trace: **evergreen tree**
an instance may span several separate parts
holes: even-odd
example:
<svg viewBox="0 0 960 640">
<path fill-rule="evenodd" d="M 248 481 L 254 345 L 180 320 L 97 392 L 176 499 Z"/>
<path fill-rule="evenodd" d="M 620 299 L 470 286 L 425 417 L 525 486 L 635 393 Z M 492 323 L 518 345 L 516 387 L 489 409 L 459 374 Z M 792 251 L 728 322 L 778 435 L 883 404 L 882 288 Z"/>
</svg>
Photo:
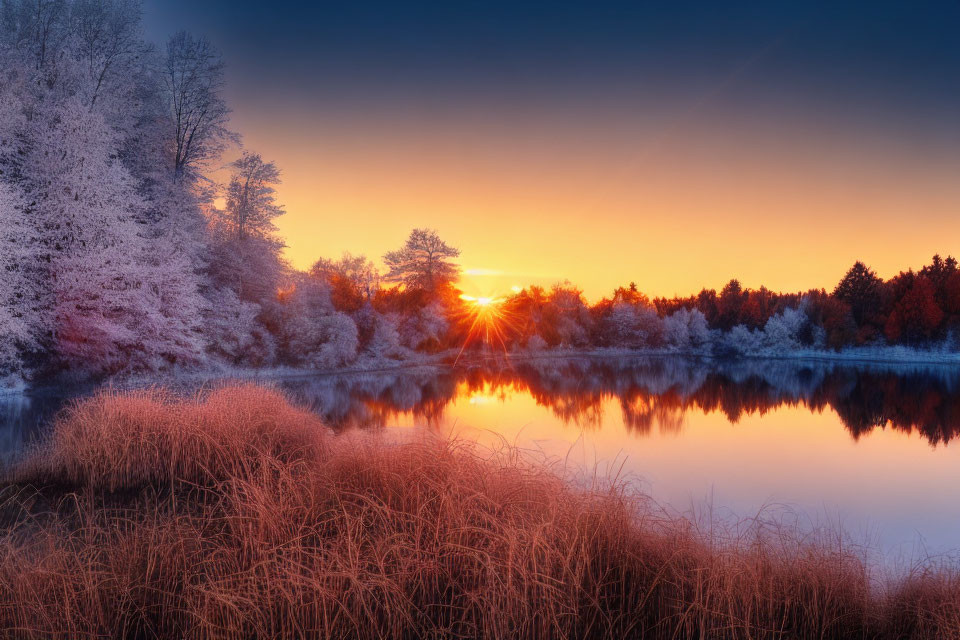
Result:
<svg viewBox="0 0 960 640">
<path fill-rule="evenodd" d="M 855 321 L 859 326 L 869 321 L 873 315 L 877 313 L 880 307 L 881 293 L 883 282 L 877 275 L 862 262 L 857 260 L 844 276 L 833 291 L 833 296 L 849 305 Z"/>
</svg>

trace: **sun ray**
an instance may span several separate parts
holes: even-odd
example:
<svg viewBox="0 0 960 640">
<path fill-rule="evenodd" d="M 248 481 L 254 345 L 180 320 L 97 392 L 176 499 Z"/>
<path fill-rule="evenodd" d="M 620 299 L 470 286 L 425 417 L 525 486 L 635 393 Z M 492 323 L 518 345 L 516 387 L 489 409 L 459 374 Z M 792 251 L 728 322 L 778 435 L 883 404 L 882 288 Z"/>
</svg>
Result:
<svg viewBox="0 0 960 640">
<path fill-rule="evenodd" d="M 468 324 L 463 340 L 454 363 L 457 363 L 467 348 L 479 342 L 485 347 L 497 349 L 507 354 L 508 332 L 514 326 L 508 310 L 505 305 L 506 298 L 493 296 L 474 296 L 463 294 L 458 297 L 463 303 L 460 313 L 461 318 Z"/>
</svg>

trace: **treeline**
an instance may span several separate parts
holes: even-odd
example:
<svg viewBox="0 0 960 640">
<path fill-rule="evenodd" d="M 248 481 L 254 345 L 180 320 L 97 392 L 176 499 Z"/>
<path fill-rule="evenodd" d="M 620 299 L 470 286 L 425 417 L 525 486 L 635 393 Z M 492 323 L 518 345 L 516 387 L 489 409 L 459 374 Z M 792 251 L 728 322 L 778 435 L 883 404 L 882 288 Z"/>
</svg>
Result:
<svg viewBox="0 0 960 640">
<path fill-rule="evenodd" d="M 530 287 L 505 299 L 491 321 L 502 329 L 493 333 L 508 348 L 588 347 L 659 348 L 724 355 L 777 354 L 803 349 L 839 350 L 846 347 L 903 345 L 922 348 L 937 347 L 955 350 L 955 338 L 960 321 L 960 272 L 955 258 L 934 255 L 930 264 L 917 271 L 902 272 L 885 282 L 860 261 L 854 264 L 830 293 L 823 289 L 797 293 L 776 293 L 765 288 L 747 289 L 734 278 L 719 292 L 708 288 L 693 296 L 649 299 L 632 283 L 590 306 L 577 288 L 565 282 L 549 289 Z"/>
<path fill-rule="evenodd" d="M 731 280 L 718 295 L 713 289 L 688 298 L 658 299 L 653 302 L 662 315 L 678 308 L 696 309 L 702 312 L 711 328 L 731 330 L 738 326 L 753 330 L 763 329 L 772 318 L 788 309 L 802 308 L 810 324 L 819 331 L 826 346 L 836 349 L 852 345 L 894 344 L 925 345 L 949 338 L 960 323 L 960 272 L 955 258 L 934 255 L 930 263 L 916 272 L 909 270 L 884 281 L 862 262 L 856 262 L 829 294 L 824 290 L 813 290 L 800 294 L 777 294 L 762 287 L 758 290 L 743 289 L 737 280 Z"/>
<path fill-rule="evenodd" d="M 692 297 L 650 300 L 632 284 L 591 306 L 570 283 L 526 289 L 496 301 L 466 299 L 457 288 L 457 251 L 431 230 L 415 229 L 400 249 L 383 255 L 384 274 L 365 256 L 320 260 L 307 272 L 299 272 L 283 261 L 274 220 L 284 212 L 274 193 L 281 176 L 278 167 L 241 145 L 240 135 L 230 129 L 222 58 L 206 39 L 179 32 L 159 49 L 144 40 L 138 0 L 1 0 L 0 19 L 0 387 L 59 376 L 79 378 L 223 365 L 244 367 L 285 366 L 335 368 L 364 360 L 411 359 L 421 354 L 489 348 L 503 350 L 606 347 L 762 355 L 802 348 L 841 348 L 852 345 L 950 345 L 960 310 L 960 277 L 955 259 L 934 257 L 932 264 L 884 281 L 858 262 L 831 293 L 820 290 L 795 295 L 745 289 L 734 279 L 718 293 L 707 289 Z M 225 183 L 213 179 L 228 168 Z"/>
<path fill-rule="evenodd" d="M 960 324 L 960 270 L 954 258 L 936 256 L 918 271 L 909 270 L 884 281 L 862 262 L 856 262 L 831 292 L 821 289 L 798 293 L 776 293 L 765 288 L 749 289 L 732 279 L 720 292 L 706 288 L 695 296 L 650 299 L 633 283 L 590 305 L 577 287 L 565 281 L 549 288 L 531 286 L 501 298 L 480 300 L 462 295 L 456 284 L 456 267 L 449 261 L 459 253 L 445 244 L 432 231 L 415 230 L 404 249 L 411 254 L 402 273 L 393 267 L 384 279 L 401 286 L 380 288 L 381 279 L 371 262 L 347 256 L 339 262 L 319 261 L 309 275 L 329 288 L 334 309 L 350 314 L 362 327 L 365 308 L 393 333 L 399 329 L 405 349 L 424 351 L 493 349 L 503 351 L 582 348 L 656 349 L 723 356 L 784 354 L 804 349 L 841 350 L 847 347 L 880 347 L 897 345 L 956 351 L 957 328 Z M 371 351 L 379 352 L 394 339 L 380 342 Z M 443 251 L 424 248 L 428 239 Z"/>
</svg>

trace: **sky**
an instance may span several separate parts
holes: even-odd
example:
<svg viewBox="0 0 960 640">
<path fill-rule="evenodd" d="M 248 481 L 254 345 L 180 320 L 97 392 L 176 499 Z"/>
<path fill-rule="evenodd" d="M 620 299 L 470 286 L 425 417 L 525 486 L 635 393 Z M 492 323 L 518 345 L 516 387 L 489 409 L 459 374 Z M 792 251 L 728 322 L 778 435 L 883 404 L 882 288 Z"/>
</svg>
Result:
<svg viewBox="0 0 960 640">
<path fill-rule="evenodd" d="M 854 260 L 864 260 L 884 277 L 925 264 L 934 253 L 960 253 L 960 2 L 535 2 L 488 0 L 484 2 L 250 2 L 243 0 L 144 0 L 147 35 L 159 44 L 179 29 L 207 35 L 225 56 L 233 128 L 242 134 L 245 147 L 277 163 L 284 175 L 278 194 L 288 213 L 277 222 L 290 260 L 298 269 L 347 251 L 376 258 L 400 245 L 413 227 L 430 227 L 462 251 L 463 289 L 475 295 L 496 295 L 512 287 L 571 280 L 593 301 L 631 280 L 650 295 L 686 295 L 737 277 L 746 286 L 790 291 L 833 287 Z"/>
</svg>

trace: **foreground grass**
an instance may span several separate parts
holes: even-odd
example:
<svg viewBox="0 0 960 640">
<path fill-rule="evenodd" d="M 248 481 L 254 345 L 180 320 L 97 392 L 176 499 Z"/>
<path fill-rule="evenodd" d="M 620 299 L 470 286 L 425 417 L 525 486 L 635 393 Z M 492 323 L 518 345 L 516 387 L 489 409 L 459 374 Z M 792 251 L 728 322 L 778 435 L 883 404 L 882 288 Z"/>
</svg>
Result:
<svg viewBox="0 0 960 640">
<path fill-rule="evenodd" d="M 219 390 L 192 400 L 178 400 L 161 392 L 100 396 L 76 406 L 58 422 L 48 442 L 4 479 L 0 509 L 0 626 L 4 637 L 262 638 L 299 637 L 364 638 L 440 637 L 533 638 L 960 638 L 960 580 L 952 569 L 924 569 L 895 582 L 878 584 L 861 561 L 837 544 L 801 540 L 789 531 L 707 540 L 685 521 L 658 516 L 644 500 L 617 488 L 577 491 L 546 470 L 521 463 L 510 451 L 486 458 L 462 444 L 424 441 L 388 444 L 374 438 L 332 435 L 308 412 L 293 407 L 279 394 L 253 386 Z"/>
</svg>

